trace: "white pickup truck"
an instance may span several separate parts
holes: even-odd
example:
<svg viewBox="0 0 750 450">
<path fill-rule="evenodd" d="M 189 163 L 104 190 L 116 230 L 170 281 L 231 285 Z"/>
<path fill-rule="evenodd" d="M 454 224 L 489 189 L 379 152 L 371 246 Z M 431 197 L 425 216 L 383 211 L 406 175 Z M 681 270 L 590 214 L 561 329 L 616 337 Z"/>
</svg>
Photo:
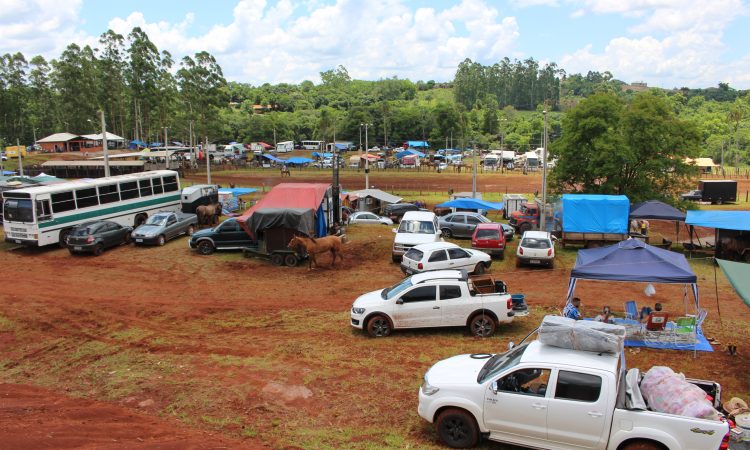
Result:
<svg viewBox="0 0 750 450">
<path fill-rule="evenodd" d="M 492 355 L 460 355 L 439 362 L 430 368 L 420 389 L 418 414 L 434 426 L 442 443 L 454 448 L 469 448 L 476 445 L 482 435 L 491 440 L 541 449 L 568 450 L 718 450 L 729 430 L 726 421 L 699 419 L 645 410 L 628 409 L 625 392 L 634 388 L 626 381 L 623 356 L 618 353 L 598 353 L 552 347 L 537 340 L 516 347 L 505 353 Z M 720 387 L 716 383 L 687 380 L 712 393 L 715 407 L 720 404 Z"/>
<path fill-rule="evenodd" d="M 513 319 L 511 296 L 506 293 L 503 282 L 496 282 L 489 276 L 469 277 L 465 271 L 453 270 L 444 270 L 417 274 L 406 278 L 391 287 L 370 292 L 362 295 L 356 299 L 351 308 L 351 326 L 358 329 L 365 329 L 373 337 L 384 337 L 389 335 L 393 329 L 453 326 L 467 326 L 473 335 L 484 337 L 493 335 L 498 323 L 510 323 Z"/>
</svg>

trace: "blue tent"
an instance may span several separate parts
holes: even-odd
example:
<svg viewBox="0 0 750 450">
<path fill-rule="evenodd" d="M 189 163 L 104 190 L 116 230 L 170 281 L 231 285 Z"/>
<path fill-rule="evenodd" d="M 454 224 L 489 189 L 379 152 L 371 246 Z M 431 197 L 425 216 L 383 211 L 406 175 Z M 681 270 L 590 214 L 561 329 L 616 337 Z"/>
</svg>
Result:
<svg viewBox="0 0 750 450">
<path fill-rule="evenodd" d="M 285 161 L 289 164 L 299 164 L 299 165 L 313 162 L 313 160 L 309 158 L 301 157 L 292 157 L 290 158 Z"/>
<path fill-rule="evenodd" d="M 490 202 L 479 199 L 467 198 L 459 198 L 436 205 L 439 207 L 444 207 L 477 210 L 501 210 L 505 208 L 503 202 Z"/>
<path fill-rule="evenodd" d="M 407 141 L 407 144 L 409 148 L 429 148 L 429 145 L 427 141 Z"/>
<path fill-rule="evenodd" d="M 685 213 L 672 206 L 657 200 L 651 200 L 634 205 L 630 212 L 630 219 L 637 219 L 668 220 L 675 221 L 684 221 L 686 217 Z"/>
<path fill-rule="evenodd" d="M 737 230 L 750 230 L 750 211 L 728 211 L 724 210 L 708 211 L 700 211 L 692 210 L 687 212 L 686 220 L 685 221 L 687 225 L 700 226 L 720 229 Z"/>
<path fill-rule="evenodd" d="M 148 143 L 148 147 L 160 147 L 164 144 L 160 142 L 154 142 L 149 144 Z"/>
<path fill-rule="evenodd" d="M 132 140 L 129 145 L 129 149 L 135 149 L 139 147 L 147 147 L 147 145 L 145 142 L 138 140 Z"/>
<path fill-rule="evenodd" d="M 315 151 L 317 152 L 312 152 L 312 156 L 314 157 L 331 158 L 333 157 L 333 153 L 322 153 Z"/>
<path fill-rule="evenodd" d="M 562 198 L 562 219 L 563 231 L 568 232 L 628 233 L 630 203 L 627 197 L 623 195 L 564 194 Z"/>
<path fill-rule="evenodd" d="M 405 156 L 412 155 L 416 155 L 421 158 L 426 156 L 425 154 L 416 150 L 410 149 L 402 151 L 396 154 L 396 156 L 399 160 Z"/>
<path fill-rule="evenodd" d="M 270 160 L 278 162 L 285 162 L 285 161 L 270 154 L 262 154 L 263 157 Z"/>
</svg>

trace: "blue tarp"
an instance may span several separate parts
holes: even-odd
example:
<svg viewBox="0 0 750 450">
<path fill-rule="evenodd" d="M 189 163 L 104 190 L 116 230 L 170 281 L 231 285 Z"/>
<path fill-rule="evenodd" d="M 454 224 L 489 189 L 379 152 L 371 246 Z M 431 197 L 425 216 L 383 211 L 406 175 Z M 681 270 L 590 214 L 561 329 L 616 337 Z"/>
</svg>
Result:
<svg viewBox="0 0 750 450">
<path fill-rule="evenodd" d="M 315 151 L 317 152 L 312 152 L 312 156 L 314 157 L 331 158 L 333 157 L 333 153 L 322 153 Z"/>
<path fill-rule="evenodd" d="M 490 202 L 479 199 L 465 198 L 459 198 L 436 205 L 439 207 L 446 207 L 463 209 L 482 210 L 502 210 L 504 206 L 503 202 Z"/>
<path fill-rule="evenodd" d="M 637 219 L 668 220 L 677 221 L 684 221 L 686 216 L 685 213 L 672 206 L 657 200 L 651 200 L 634 205 L 630 212 L 630 219 Z"/>
<path fill-rule="evenodd" d="M 676 350 L 713 352 L 713 349 L 711 345 L 705 337 L 700 329 L 696 332 L 696 343 L 682 343 L 662 341 L 645 340 L 625 339 L 624 345 L 630 347 L 642 347 L 662 349 L 669 349 Z"/>
<path fill-rule="evenodd" d="M 148 147 L 159 147 L 163 146 L 163 143 L 158 142 L 154 142 L 149 144 L 148 143 Z"/>
<path fill-rule="evenodd" d="M 425 154 L 416 150 L 410 149 L 402 151 L 396 154 L 396 156 L 399 160 L 405 156 L 411 155 L 415 155 L 421 158 L 426 156 Z"/>
<path fill-rule="evenodd" d="M 685 223 L 690 225 L 707 227 L 721 229 L 738 230 L 745 231 L 750 230 L 750 211 L 725 211 L 721 210 L 713 211 L 696 211 L 692 210 L 687 212 Z"/>
<path fill-rule="evenodd" d="M 248 194 L 256 192 L 259 189 L 253 188 L 222 188 L 217 192 L 222 193 L 231 193 L 234 197 Z"/>
<path fill-rule="evenodd" d="M 147 147 L 147 145 L 145 142 L 138 140 L 132 140 L 129 145 L 129 149 L 135 149 L 139 147 Z"/>
<path fill-rule="evenodd" d="M 285 162 L 285 161 L 274 156 L 269 154 L 262 154 L 263 157 L 270 160 L 278 162 Z"/>
<path fill-rule="evenodd" d="M 623 195 L 564 194 L 562 200 L 563 214 L 563 232 L 621 233 L 628 233 L 630 203 L 627 197 Z"/>
<path fill-rule="evenodd" d="M 427 141 L 407 141 L 407 143 L 408 147 L 413 148 L 429 148 L 429 145 Z"/>
<path fill-rule="evenodd" d="M 292 157 L 288 159 L 287 158 L 286 163 L 291 164 L 302 164 L 309 163 L 313 162 L 313 160 L 309 158 L 301 157 Z"/>
<path fill-rule="evenodd" d="M 580 250 L 577 255 L 576 263 L 571 273 L 571 278 L 612 281 L 649 282 L 664 283 L 697 283 L 697 278 L 684 255 L 648 245 L 639 240 L 629 239 L 607 247 Z"/>
</svg>

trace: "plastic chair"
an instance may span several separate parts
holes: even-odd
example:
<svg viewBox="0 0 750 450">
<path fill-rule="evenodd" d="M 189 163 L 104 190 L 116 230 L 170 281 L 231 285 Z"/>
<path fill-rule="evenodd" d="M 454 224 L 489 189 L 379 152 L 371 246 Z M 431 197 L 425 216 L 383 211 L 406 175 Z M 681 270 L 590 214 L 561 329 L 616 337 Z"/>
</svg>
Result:
<svg viewBox="0 0 750 450">
<path fill-rule="evenodd" d="M 636 302 L 637 301 L 631 300 L 624 302 L 625 313 L 626 319 L 631 319 L 638 320 L 639 314 Z"/>
<path fill-rule="evenodd" d="M 652 312 L 648 317 L 645 327 L 647 331 L 663 331 L 668 321 L 668 314 L 661 312 Z"/>
<path fill-rule="evenodd" d="M 695 343 L 697 338 L 697 332 L 700 328 L 707 315 L 707 311 L 704 309 L 699 309 L 697 317 L 681 317 L 676 320 L 676 325 L 673 331 L 675 342 L 680 342 Z"/>
</svg>

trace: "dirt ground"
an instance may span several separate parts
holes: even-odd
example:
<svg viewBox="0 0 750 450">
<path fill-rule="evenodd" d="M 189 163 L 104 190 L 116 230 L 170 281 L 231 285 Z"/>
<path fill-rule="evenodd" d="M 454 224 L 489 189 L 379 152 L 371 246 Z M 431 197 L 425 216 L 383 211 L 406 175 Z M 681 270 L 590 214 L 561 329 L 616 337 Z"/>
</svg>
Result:
<svg viewBox="0 0 750 450">
<path fill-rule="evenodd" d="M 0 300 L 0 384 L 0 440 L 5 448 L 231 447 L 270 448 L 433 448 L 437 441 L 432 429 L 416 413 L 417 390 L 427 369 L 438 360 L 461 353 L 502 351 L 510 340 L 517 342 L 537 325 L 543 316 L 561 309 L 576 252 L 561 250 L 555 270 L 515 269 L 513 256 L 493 263 L 492 272 L 509 284 L 511 292 L 524 293 L 533 311 L 488 339 L 472 338 L 462 329 L 398 332 L 386 339 L 373 340 L 349 327 L 349 308 L 357 295 L 392 284 L 402 277 L 397 265 L 390 263 L 392 234 L 387 226 L 352 226 L 342 267 L 328 268 L 326 256 L 318 269 L 276 267 L 261 259 L 248 259 L 235 252 L 200 256 L 189 250 L 184 237 L 160 247 L 122 247 L 109 250 L 102 257 L 72 256 L 64 249 L 14 249 L 5 243 L 0 250 L 4 279 Z M 704 332 L 722 343 L 711 353 L 647 350 L 625 352 L 630 366 L 668 365 L 692 377 L 714 379 L 722 383 L 726 399 L 738 395 L 750 401 L 750 313 L 720 273 L 704 260 L 694 260 L 704 306 L 709 312 Z M 642 284 L 583 282 L 577 286 L 586 315 L 592 316 L 606 304 L 621 312 L 625 300 L 634 299 L 641 305 L 663 302 L 666 311 L 683 314 L 683 286 L 656 285 L 656 297 L 645 298 Z M 509 192 L 529 192 L 540 177 L 519 175 L 483 175 L 482 189 L 500 185 Z M 247 186 L 272 185 L 282 180 L 274 174 L 215 174 L 214 182 Z M 422 183 L 458 190 L 470 189 L 469 175 L 433 174 Z M 422 178 L 404 175 L 370 179 L 410 189 Z M 731 358 L 722 347 L 730 341 L 738 345 L 740 354 Z M 345 187 L 363 175 L 345 175 Z M 304 178 L 293 172 L 292 181 Z M 487 448 L 506 448 L 486 443 Z"/>
</svg>

